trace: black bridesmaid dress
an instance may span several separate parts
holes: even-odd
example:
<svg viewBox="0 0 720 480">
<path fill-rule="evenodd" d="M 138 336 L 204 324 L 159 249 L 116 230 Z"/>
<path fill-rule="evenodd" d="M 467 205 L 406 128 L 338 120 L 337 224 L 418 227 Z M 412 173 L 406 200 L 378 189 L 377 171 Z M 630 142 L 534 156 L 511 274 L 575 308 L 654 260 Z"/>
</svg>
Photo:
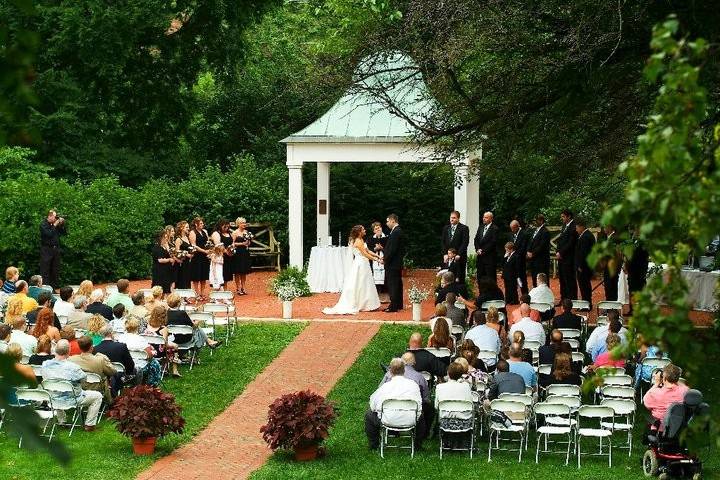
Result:
<svg viewBox="0 0 720 480">
<path fill-rule="evenodd" d="M 242 274 L 246 274 L 250 273 L 251 269 L 251 260 L 249 248 L 245 246 L 236 246 L 235 263 L 235 273 Z M 242 241 L 246 241 L 246 239 L 242 237 L 238 237 L 235 242 Z"/>
<path fill-rule="evenodd" d="M 170 263 L 160 263 L 159 259 L 164 259 L 171 258 L 171 254 L 158 243 L 155 243 L 152 248 L 153 265 L 152 268 L 152 286 L 161 286 L 165 294 L 171 293 L 171 287 L 174 280 L 173 271 L 173 265 Z"/>
<path fill-rule="evenodd" d="M 223 272 L 223 278 L 225 283 L 229 282 L 233 280 L 233 275 L 236 270 L 236 255 L 228 255 L 224 255 Z M 231 234 L 224 235 L 220 232 L 221 241 L 226 249 L 230 250 L 233 240 Z"/>
<path fill-rule="evenodd" d="M 186 289 L 191 288 L 191 258 L 185 257 L 182 262 L 178 267 L 175 288 Z M 186 252 L 190 250 L 191 245 L 189 241 L 185 241 L 181 239 L 180 250 Z"/>
<path fill-rule="evenodd" d="M 207 281 L 209 278 L 209 274 L 210 262 L 208 256 L 204 253 L 197 251 L 196 250 L 190 263 L 191 277 L 191 281 Z M 197 248 L 198 247 L 206 250 L 209 237 L 205 230 L 200 230 L 202 231 L 195 230 Z"/>
</svg>

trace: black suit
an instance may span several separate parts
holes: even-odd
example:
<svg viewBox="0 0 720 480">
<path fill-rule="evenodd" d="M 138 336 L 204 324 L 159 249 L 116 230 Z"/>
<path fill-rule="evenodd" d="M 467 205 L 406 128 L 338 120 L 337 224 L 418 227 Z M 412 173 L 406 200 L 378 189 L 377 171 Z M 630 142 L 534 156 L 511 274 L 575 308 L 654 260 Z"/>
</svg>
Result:
<svg viewBox="0 0 720 480">
<path fill-rule="evenodd" d="M 424 349 L 413 350 L 409 349 L 405 352 L 410 352 L 414 354 L 415 358 L 415 370 L 419 372 L 426 371 L 438 377 L 442 378 L 447 375 L 447 369 L 448 365 L 442 361 L 432 353 Z"/>
<path fill-rule="evenodd" d="M 528 261 L 530 268 L 533 287 L 537 287 L 537 275 L 542 272 L 547 276 L 549 282 L 550 258 L 550 234 L 544 224 L 535 230 L 530 238 L 527 251 L 532 254 L 532 258 Z"/>
<path fill-rule="evenodd" d="M 64 222 L 57 226 L 49 223 L 46 218 L 41 222 L 40 229 L 41 248 L 40 253 L 40 273 L 46 284 L 53 286 L 55 288 L 59 287 L 58 277 L 59 273 L 61 252 L 59 239 L 60 235 L 64 235 L 66 231 Z"/>
<path fill-rule="evenodd" d="M 126 374 L 130 375 L 135 373 L 135 368 L 134 362 L 126 344 L 111 340 L 104 340 L 94 347 L 94 353 L 101 353 L 108 357 L 110 361 L 122 363 L 125 369 Z"/>
<path fill-rule="evenodd" d="M 442 256 L 446 255 L 449 248 L 454 248 L 461 259 L 457 262 L 457 269 L 456 278 L 460 283 L 464 283 L 465 279 L 467 256 L 467 252 L 469 244 L 469 229 L 465 224 L 458 223 L 453 235 L 450 224 L 444 226 L 442 233 L 441 245 L 442 251 Z"/>
<path fill-rule="evenodd" d="M 553 318 L 552 323 L 552 329 L 574 329 L 581 330 L 582 318 L 579 316 L 570 312 L 566 313 L 563 313 Z"/>
<path fill-rule="evenodd" d="M 465 263 L 461 261 L 453 261 L 451 262 L 445 262 L 441 264 L 441 269 L 447 270 L 453 273 L 455 277 L 457 283 L 464 284 Z M 460 280 L 462 274 L 462 281 Z"/>
<path fill-rule="evenodd" d="M 609 244 L 613 246 L 614 255 L 605 259 L 605 263 L 603 275 L 603 282 L 605 293 L 605 299 L 608 300 L 614 301 L 618 300 L 618 283 L 619 275 L 622 264 L 622 257 L 620 254 L 620 249 L 617 237 L 617 233 L 613 232 L 608 238 Z M 611 260 L 613 262 L 612 269 L 610 264 Z"/>
<path fill-rule="evenodd" d="M 593 270 L 588 263 L 587 258 L 596 242 L 594 235 L 587 228 L 578 238 L 575 253 L 575 265 L 577 276 L 577 280 L 582 299 L 588 301 L 592 306 L 592 290 L 591 281 L 593 274 Z"/>
<path fill-rule="evenodd" d="M 401 272 L 405 253 L 404 241 L 402 231 L 398 225 L 390 232 L 384 251 L 385 283 L 390 299 L 389 310 L 403 310 L 403 288 Z"/>
<path fill-rule="evenodd" d="M 100 302 L 94 302 L 89 304 L 86 308 L 86 313 L 97 314 L 103 316 L 106 320 L 111 321 L 113 320 L 113 315 L 111 307 Z"/>
<path fill-rule="evenodd" d="M 575 261 L 575 252 L 578 235 L 575 229 L 575 224 L 574 220 L 570 220 L 563 228 L 560 236 L 557 241 L 557 251 L 560 255 L 558 262 L 558 270 L 560 282 L 560 293 L 562 299 L 577 299 L 577 291 Z"/>
<path fill-rule="evenodd" d="M 474 239 L 474 244 L 475 250 L 482 250 L 482 254 L 477 254 L 477 276 L 478 282 L 481 278 L 486 277 L 496 282 L 497 261 L 496 257 L 497 253 L 498 227 L 492 223 L 487 226 L 487 232 L 483 224 L 478 230 Z"/>
<path fill-rule="evenodd" d="M 528 250 L 530 238 L 526 230 L 521 228 L 516 234 L 511 233 L 509 238 L 515 246 L 515 251 L 518 256 L 520 272 L 520 279 L 522 283 L 521 288 L 522 293 L 526 295 L 529 291 L 526 271 L 527 270 L 526 255 Z"/>
<path fill-rule="evenodd" d="M 505 300 L 506 304 L 518 304 L 518 289 L 517 280 L 525 275 L 521 274 L 520 256 L 517 252 L 513 252 L 510 256 L 504 259 L 502 274 L 504 283 L 505 293 Z"/>
<path fill-rule="evenodd" d="M 167 313 L 167 325 L 184 326 L 188 326 L 192 327 L 194 326 L 187 312 L 182 310 L 169 309 Z M 192 340 L 193 334 L 175 334 L 175 343 L 182 345 Z"/>
<path fill-rule="evenodd" d="M 641 290 L 645 287 L 647 271 L 649 262 L 649 255 L 648 251 L 644 249 L 640 243 L 636 241 L 635 244 L 633 253 L 628 263 L 627 269 L 628 283 L 628 289 L 631 294 Z"/>
</svg>

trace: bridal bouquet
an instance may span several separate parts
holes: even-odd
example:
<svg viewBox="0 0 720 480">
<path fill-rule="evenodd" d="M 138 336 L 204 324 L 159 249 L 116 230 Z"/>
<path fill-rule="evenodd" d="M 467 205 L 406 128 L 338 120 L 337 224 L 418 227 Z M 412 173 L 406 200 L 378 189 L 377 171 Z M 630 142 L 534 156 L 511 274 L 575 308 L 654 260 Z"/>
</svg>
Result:
<svg viewBox="0 0 720 480">
<path fill-rule="evenodd" d="M 428 298 L 430 294 L 430 290 L 423 289 L 419 287 L 416 283 L 412 282 L 410 287 L 408 291 L 408 296 L 412 304 L 421 303 Z"/>
</svg>

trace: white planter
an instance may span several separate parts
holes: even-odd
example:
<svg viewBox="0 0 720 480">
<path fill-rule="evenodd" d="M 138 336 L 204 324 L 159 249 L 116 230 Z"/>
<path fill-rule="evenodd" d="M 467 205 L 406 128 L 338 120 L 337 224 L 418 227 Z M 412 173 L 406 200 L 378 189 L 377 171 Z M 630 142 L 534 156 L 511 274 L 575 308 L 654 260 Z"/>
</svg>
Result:
<svg viewBox="0 0 720 480">
<path fill-rule="evenodd" d="M 283 310 L 283 319 L 291 319 L 292 317 L 292 310 L 293 302 L 291 301 L 284 301 L 282 302 Z"/>
<path fill-rule="evenodd" d="M 412 306 L 412 317 L 413 321 L 421 321 L 422 319 L 422 304 L 420 303 L 413 303 Z"/>
</svg>

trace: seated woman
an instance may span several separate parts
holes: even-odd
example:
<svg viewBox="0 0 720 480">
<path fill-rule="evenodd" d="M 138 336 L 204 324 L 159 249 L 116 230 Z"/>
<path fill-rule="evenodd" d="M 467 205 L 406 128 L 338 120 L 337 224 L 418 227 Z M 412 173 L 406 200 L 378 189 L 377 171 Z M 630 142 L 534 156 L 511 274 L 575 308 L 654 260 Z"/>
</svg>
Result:
<svg viewBox="0 0 720 480">
<path fill-rule="evenodd" d="M 129 351 L 143 351 L 147 354 L 146 363 L 143 367 L 139 368 L 138 362 L 136 362 L 136 369 L 141 375 L 142 380 L 144 384 L 155 386 L 159 385 L 160 379 L 161 366 L 155 357 L 156 353 L 155 349 L 139 334 L 140 320 L 134 317 L 127 317 L 125 323 L 125 332 L 117 337 L 117 342 L 125 343 Z"/>
<path fill-rule="evenodd" d="M 82 296 L 89 299 L 95 287 L 94 286 L 92 281 L 88 280 L 83 280 L 80 284 L 78 289 L 73 296 L 75 298 Z"/>
<path fill-rule="evenodd" d="M 581 386 L 582 382 L 582 378 L 572 370 L 572 360 L 571 356 L 565 353 L 559 353 L 554 356 L 553 368 L 551 374 L 539 374 L 539 383 L 541 387 L 545 388 L 550 385 L 559 384 L 568 384 Z"/>
<path fill-rule="evenodd" d="M 467 360 L 469 365 L 469 373 L 475 376 L 477 380 L 487 383 L 488 378 L 487 375 L 487 367 L 483 361 L 478 358 L 479 348 L 472 340 L 466 339 L 461 343 L 459 350 L 459 356 Z M 477 374 L 473 372 L 477 370 Z"/>
<path fill-rule="evenodd" d="M 158 358 L 164 357 L 172 365 L 171 369 L 172 376 L 177 378 L 181 377 L 177 366 L 181 361 L 176 357 L 175 353 L 177 349 L 177 345 L 170 336 L 166 327 L 167 321 L 167 310 L 165 307 L 158 305 L 151 310 L 147 328 L 144 333 L 147 335 L 161 336 L 165 343 L 151 345 L 155 351 Z"/>
<path fill-rule="evenodd" d="M 507 330 L 501 321 L 499 312 L 496 307 L 492 306 L 487 310 L 486 315 L 486 325 L 494 329 L 498 332 L 502 344 L 507 341 Z"/>
<path fill-rule="evenodd" d="M 655 345 L 647 345 L 639 335 L 640 349 L 636 358 L 636 368 L 634 378 L 634 385 L 639 389 L 643 381 L 650 383 L 652 383 L 652 374 L 655 368 L 649 365 L 642 365 L 642 363 L 645 359 L 660 358 L 668 359 L 669 358 L 667 354 L 663 352 Z"/>
<path fill-rule="evenodd" d="M 21 296 L 17 296 L 13 295 L 7 300 L 4 321 L 6 324 L 13 325 L 17 319 L 26 317 L 23 308 L 23 300 Z"/>
<path fill-rule="evenodd" d="M 520 345 L 522 349 L 522 361 L 532 364 L 533 362 L 533 353 L 531 349 L 524 347 L 525 338 L 524 331 L 518 330 L 513 333 L 512 343 L 516 343 Z"/>
<path fill-rule="evenodd" d="M 448 322 L 444 321 L 437 321 L 434 325 L 433 332 L 428 339 L 427 348 L 447 348 L 452 352 L 454 349 L 454 340 L 450 333 Z"/>
<path fill-rule="evenodd" d="M 199 348 L 206 345 L 211 348 L 217 348 L 223 341 L 216 341 L 209 339 L 205 331 L 201 329 L 198 321 L 192 321 L 186 311 L 178 309 L 182 300 L 176 293 L 171 293 L 167 298 L 167 304 L 169 308 L 167 312 L 167 325 L 183 325 L 193 327 L 193 335 L 176 335 L 175 342 L 180 345 L 186 344 L 192 340 L 195 347 Z"/>
<path fill-rule="evenodd" d="M 157 306 L 161 306 L 167 309 L 167 304 L 162 300 L 164 293 L 162 286 L 155 286 L 151 288 L 152 295 L 146 302 L 145 306 L 148 312 L 152 312 L 153 309 Z"/>
<path fill-rule="evenodd" d="M 54 312 L 48 307 L 43 307 L 37 315 L 35 324 L 32 330 L 31 334 L 37 338 L 45 335 L 49 336 L 52 341 L 56 342 L 60 340 L 60 331 L 53 325 L 54 321 Z"/>
<path fill-rule="evenodd" d="M 54 358 L 54 355 L 51 354 L 51 350 L 52 344 L 50 337 L 46 335 L 41 335 L 38 340 L 35 352 L 29 359 L 29 364 L 34 365 L 42 365 L 43 362 Z"/>
<path fill-rule="evenodd" d="M 14 367 L 17 373 L 21 375 L 25 381 L 25 385 L 35 385 L 36 379 L 34 371 L 30 365 L 20 363 L 23 356 L 23 351 L 21 345 L 17 343 L 10 343 L 5 354 L 15 362 Z"/>
<path fill-rule="evenodd" d="M 69 352 L 69 356 L 78 355 L 82 352 L 81 351 L 77 342 L 76 333 L 75 329 L 69 325 L 65 325 L 60 331 L 60 338 L 68 341 L 70 346 Z"/>
<path fill-rule="evenodd" d="M 597 356 L 595 362 L 586 368 L 588 372 L 593 372 L 602 367 L 625 367 L 626 360 L 624 358 L 612 359 L 612 350 L 622 342 L 618 334 L 612 333 L 608 333 L 606 340 L 606 344 L 607 350 Z"/>
<path fill-rule="evenodd" d="M 128 313 L 128 317 L 133 317 L 138 319 L 140 324 L 140 331 L 144 331 L 147 325 L 147 320 L 149 317 L 149 311 L 145 305 L 145 297 L 144 292 L 140 291 L 136 291 L 131 297 L 133 302 L 133 306 Z"/>
<path fill-rule="evenodd" d="M 102 335 L 99 332 L 107 323 L 105 319 L 102 315 L 96 314 L 91 317 L 88 321 L 88 330 L 87 335 L 91 337 L 93 346 L 97 346 L 103 339 Z"/>
<path fill-rule="evenodd" d="M 435 408 L 437 409 L 441 401 L 448 400 L 464 400 L 472 403 L 473 399 L 470 387 L 467 383 L 460 381 L 464 373 L 464 369 L 461 364 L 453 362 L 448 368 L 448 373 L 449 381 L 436 385 L 435 402 Z M 469 411 L 456 414 L 449 417 L 443 417 L 439 419 L 441 428 L 445 429 L 454 430 L 469 428 L 472 424 L 472 418 L 473 412 Z"/>
</svg>

